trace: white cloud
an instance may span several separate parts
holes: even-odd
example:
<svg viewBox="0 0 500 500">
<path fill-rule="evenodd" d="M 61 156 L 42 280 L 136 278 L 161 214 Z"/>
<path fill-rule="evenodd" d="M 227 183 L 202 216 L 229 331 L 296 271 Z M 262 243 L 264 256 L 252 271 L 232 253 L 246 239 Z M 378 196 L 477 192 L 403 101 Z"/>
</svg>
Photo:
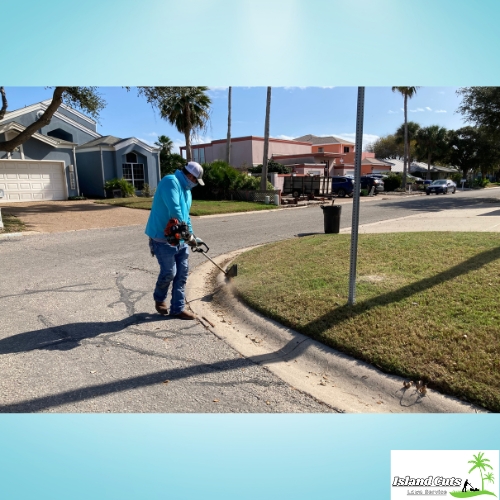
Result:
<svg viewBox="0 0 500 500">
<path fill-rule="evenodd" d="M 285 135 L 279 135 L 277 136 L 272 136 L 273 138 L 285 140 L 294 140 L 294 137 Z"/>
<path fill-rule="evenodd" d="M 412 110 L 412 109 L 408 110 L 413 113 L 418 112 L 422 112 L 426 111 L 422 108 L 417 108 Z"/>
<path fill-rule="evenodd" d="M 285 90 L 294 90 L 298 89 L 299 90 L 304 90 L 308 87 L 286 86 L 282 88 Z"/>
<path fill-rule="evenodd" d="M 192 140 L 192 144 L 199 144 L 210 143 L 213 139 L 212 137 L 207 135 L 208 136 L 194 136 Z M 182 145 L 185 145 L 185 141 L 184 140 Z"/>
<path fill-rule="evenodd" d="M 441 110 L 435 110 L 436 113 L 447 113 L 447 111 L 445 110 L 439 109 Z"/>
<path fill-rule="evenodd" d="M 431 111 L 433 110 L 429 107 L 424 108 L 429 111 Z"/>
<path fill-rule="evenodd" d="M 362 147 L 364 150 L 367 145 L 372 143 L 379 139 L 379 136 L 374 134 L 365 134 L 364 132 L 363 137 L 362 143 Z M 345 139 L 350 142 L 355 143 L 356 139 L 356 134 L 354 133 L 343 133 L 341 134 L 330 134 L 340 138 Z"/>
<path fill-rule="evenodd" d="M 177 139 L 172 139 L 173 145 L 172 149 L 172 153 L 180 154 L 180 148 L 181 146 L 185 146 L 185 140 L 183 139 L 175 138 Z"/>
<path fill-rule="evenodd" d="M 155 147 L 157 146 L 153 143 L 156 141 L 150 139 L 140 138 L 142 137 L 138 137 L 136 138 L 143 142 L 151 146 Z M 150 134 L 145 134 L 148 135 Z"/>
<path fill-rule="evenodd" d="M 208 91 L 207 92 L 210 98 L 214 99 L 227 98 L 228 94 L 228 87 L 210 87 Z"/>
<path fill-rule="evenodd" d="M 399 112 L 390 110 L 389 109 L 388 114 L 399 114 L 397 113 Z"/>
</svg>

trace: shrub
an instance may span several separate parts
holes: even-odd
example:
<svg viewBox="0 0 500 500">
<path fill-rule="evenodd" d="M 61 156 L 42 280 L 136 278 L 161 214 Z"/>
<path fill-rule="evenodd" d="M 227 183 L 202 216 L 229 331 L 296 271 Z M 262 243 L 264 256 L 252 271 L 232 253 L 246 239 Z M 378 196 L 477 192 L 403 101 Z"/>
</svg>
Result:
<svg viewBox="0 0 500 500">
<path fill-rule="evenodd" d="M 385 178 L 384 179 L 384 190 L 387 191 L 394 191 L 400 188 L 402 183 L 402 179 L 401 176 L 396 173 L 391 173 Z"/>
<path fill-rule="evenodd" d="M 106 182 L 104 185 L 104 188 L 106 191 L 116 189 L 121 189 L 122 193 L 124 197 L 131 197 L 135 196 L 135 188 L 131 183 L 124 179 L 116 179 L 116 178 Z"/>
<path fill-rule="evenodd" d="M 360 194 L 362 196 L 368 196 L 369 192 L 367 189 L 361 189 Z"/>
<path fill-rule="evenodd" d="M 450 176 L 450 179 L 458 185 L 462 184 L 461 183 L 461 179 L 463 178 L 461 173 L 455 173 Z"/>
<path fill-rule="evenodd" d="M 141 191 L 141 195 L 145 197 L 153 197 L 154 193 L 155 190 L 150 188 L 149 184 L 145 183 L 142 190 Z"/>
<path fill-rule="evenodd" d="M 475 179 L 473 184 L 474 186 L 483 188 L 486 187 L 489 183 L 490 182 L 488 178 L 483 177 L 481 178 L 477 178 Z"/>
<path fill-rule="evenodd" d="M 194 199 L 227 199 L 230 191 L 239 190 L 260 190 L 260 178 L 249 176 L 235 169 L 224 161 L 217 160 L 209 164 L 203 164 L 204 172 L 203 179 L 206 186 L 198 186 L 193 192 Z M 267 190 L 273 190 L 274 188 L 270 182 L 267 182 Z"/>
<path fill-rule="evenodd" d="M 291 173 L 291 168 L 272 160 L 268 160 L 267 169 L 268 173 L 279 173 L 284 174 Z M 262 173 L 263 164 L 248 168 L 248 171 L 252 173 Z"/>
</svg>

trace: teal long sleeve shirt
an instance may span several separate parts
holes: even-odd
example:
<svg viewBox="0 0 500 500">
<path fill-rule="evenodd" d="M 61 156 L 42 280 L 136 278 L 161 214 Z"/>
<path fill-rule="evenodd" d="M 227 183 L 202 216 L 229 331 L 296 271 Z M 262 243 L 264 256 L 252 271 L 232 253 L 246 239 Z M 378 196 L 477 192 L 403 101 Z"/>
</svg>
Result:
<svg viewBox="0 0 500 500">
<path fill-rule="evenodd" d="M 166 240 L 164 233 L 165 228 L 168 222 L 171 218 L 175 218 L 182 222 L 186 222 L 191 233 L 193 232 L 189 214 L 192 202 L 192 195 L 190 190 L 187 185 L 187 180 L 184 174 L 178 169 L 175 174 L 167 175 L 161 180 L 155 193 L 150 214 L 145 231 L 146 235 L 154 239 Z"/>
</svg>

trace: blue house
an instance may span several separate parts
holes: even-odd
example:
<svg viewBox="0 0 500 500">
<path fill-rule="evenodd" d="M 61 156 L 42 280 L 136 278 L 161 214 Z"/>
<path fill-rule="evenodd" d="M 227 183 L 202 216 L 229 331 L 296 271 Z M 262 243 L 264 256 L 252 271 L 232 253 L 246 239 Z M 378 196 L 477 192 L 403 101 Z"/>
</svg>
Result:
<svg viewBox="0 0 500 500">
<path fill-rule="evenodd" d="M 105 197 L 104 183 L 115 178 L 124 178 L 134 185 L 136 191 L 140 191 L 146 182 L 153 190 L 161 180 L 159 157 L 160 149 L 152 147 L 136 138 L 123 139 L 112 136 L 103 136 L 97 132 L 96 121 L 63 103 L 58 109 L 47 126 L 43 127 L 12 153 L 0 152 L 0 189 L 5 193 L 0 202 L 48 200 L 63 200 L 73 196 L 82 195 L 93 197 Z M 47 100 L 7 113 L 0 123 L 0 141 L 11 139 L 40 117 L 51 101 Z"/>
</svg>

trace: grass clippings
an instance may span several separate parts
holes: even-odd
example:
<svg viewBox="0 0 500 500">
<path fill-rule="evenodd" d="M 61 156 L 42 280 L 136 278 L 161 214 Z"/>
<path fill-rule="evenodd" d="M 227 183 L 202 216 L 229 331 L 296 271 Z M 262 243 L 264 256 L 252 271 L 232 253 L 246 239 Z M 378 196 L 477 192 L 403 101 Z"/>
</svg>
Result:
<svg viewBox="0 0 500 500">
<path fill-rule="evenodd" d="M 268 205 L 261 203 L 241 201 L 217 201 L 193 200 L 190 212 L 190 216 L 198 216 L 222 214 L 263 210 L 268 210 L 278 208 L 274 205 Z M 131 197 L 129 198 L 113 198 L 95 201 L 95 203 L 106 204 L 131 208 L 151 210 L 152 198 L 138 197 Z"/>
<path fill-rule="evenodd" d="M 423 380 L 431 388 L 483 406 L 494 412 L 500 412 L 500 236 L 496 233 L 395 233 L 359 235 L 357 270 L 356 305 L 348 306 L 350 235 L 315 235 L 260 247 L 237 257 L 238 275 L 233 281 L 238 295 L 253 308 L 285 325 L 356 358 L 364 360 L 389 373 L 394 373 L 413 380 Z"/>
</svg>

